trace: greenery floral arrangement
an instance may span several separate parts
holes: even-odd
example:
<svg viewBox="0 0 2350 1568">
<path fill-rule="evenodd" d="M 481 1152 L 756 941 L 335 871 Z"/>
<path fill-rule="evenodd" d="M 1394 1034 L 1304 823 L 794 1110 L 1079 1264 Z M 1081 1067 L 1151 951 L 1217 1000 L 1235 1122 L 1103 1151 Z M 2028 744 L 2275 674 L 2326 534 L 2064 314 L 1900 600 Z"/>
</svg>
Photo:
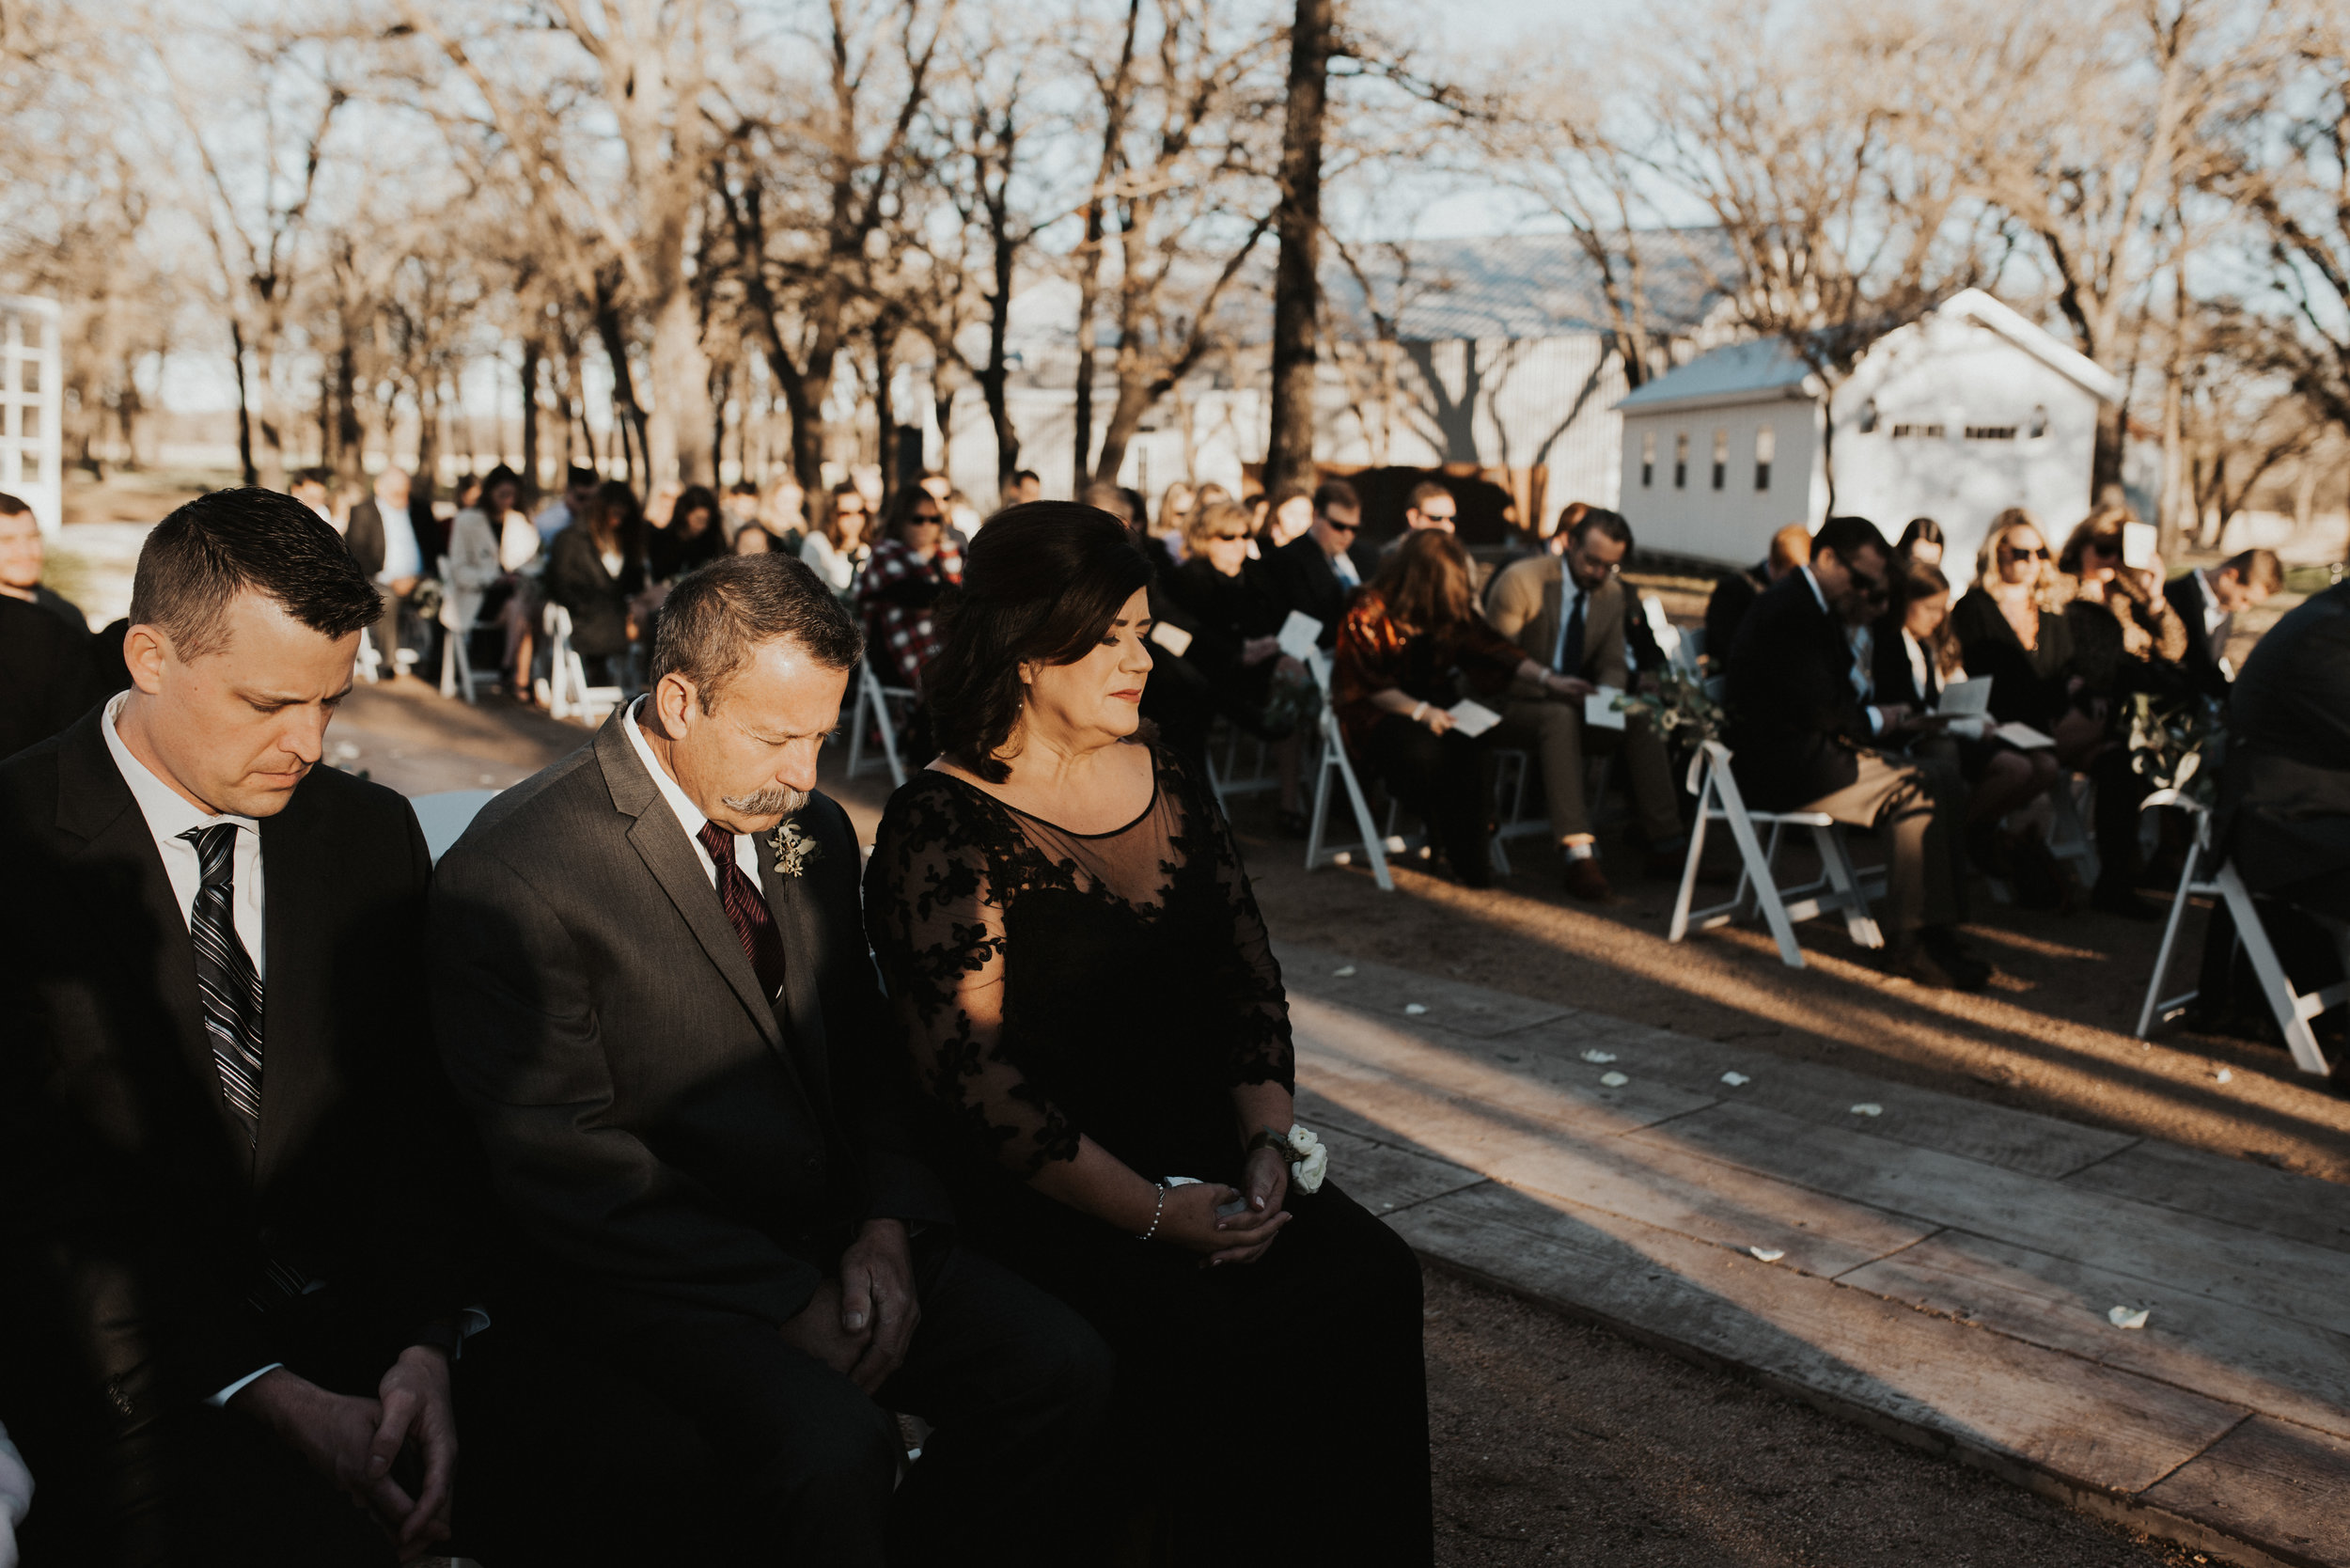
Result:
<svg viewBox="0 0 2350 1568">
<path fill-rule="evenodd" d="M 2207 808 L 2217 804 L 2219 753 L 2225 734 L 2208 704 L 2198 698 L 2182 703 L 2159 704 L 2150 694 L 2140 693 L 2131 696 L 2127 745 L 2133 770 L 2157 791 L 2173 791 Z"/>
<path fill-rule="evenodd" d="M 1706 691 L 1706 682 L 1673 664 L 1653 674 L 1653 689 L 1627 693 L 1616 698 L 1612 706 L 1620 712 L 1643 713 L 1668 746 L 1686 745 L 1692 748 L 1721 738 L 1726 714 L 1722 704 Z"/>
</svg>

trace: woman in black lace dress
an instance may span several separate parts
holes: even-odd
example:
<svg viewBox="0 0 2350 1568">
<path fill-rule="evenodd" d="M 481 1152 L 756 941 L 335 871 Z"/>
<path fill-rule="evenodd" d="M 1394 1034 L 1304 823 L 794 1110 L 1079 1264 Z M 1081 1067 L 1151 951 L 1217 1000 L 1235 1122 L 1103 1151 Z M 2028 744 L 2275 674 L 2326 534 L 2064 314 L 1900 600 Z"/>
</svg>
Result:
<svg viewBox="0 0 2350 1568">
<path fill-rule="evenodd" d="M 1329 1182 L 1308 1193 L 1319 1166 L 1289 1164 L 1293 1057 L 1279 972 L 1230 835 L 1204 781 L 1136 731 L 1149 669 L 1148 566 L 1115 518 L 1080 505 L 1038 502 L 999 513 L 978 536 L 927 694 L 942 755 L 888 803 L 867 877 L 868 928 L 903 1025 L 966 1236 L 1083 1311 L 1119 1352 L 1130 1435 L 1116 1455 L 1133 1497 L 1157 1507 L 1179 1561 L 1221 1563 L 1299 1551 L 1347 1564 L 1428 1563 L 1433 1552 L 1418 1263 L 1401 1241 Z"/>
</svg>

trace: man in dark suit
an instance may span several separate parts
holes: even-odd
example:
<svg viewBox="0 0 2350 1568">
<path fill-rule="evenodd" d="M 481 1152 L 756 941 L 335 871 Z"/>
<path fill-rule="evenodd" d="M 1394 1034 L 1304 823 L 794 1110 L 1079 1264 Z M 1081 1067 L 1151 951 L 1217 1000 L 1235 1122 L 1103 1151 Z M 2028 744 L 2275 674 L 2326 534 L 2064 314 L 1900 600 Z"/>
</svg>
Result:
<svg viewBox="0 0 2350 1568">
<path fill-rule="evenodd" d="M 1744 619 L 1728 666 L 1727 722 L 1736 780 L 1747 803 L 1757 809 L 1822 811 L 1841 823 L 1876 829 L 1885 844 L 1888 876 L 1887 969 L 1924 985 L 1975 990 L 1987 980 L 1990 969 L 1965 950 L 1955 932 L 1962 916 L 1960 833 L 1965 790 L 1954 764 L 1941 759 L 1897 756 L 1881 749 L 1915 725 L 1918 716 L 1898 706 L 1864 705 L 1869 679 L 1846 630 L 1886 584 L 1891 553 L 1873 524 L 1858 517 L 1829 518 L 1813 539 L 1810 563 L 1788 573 L 1762 595 Z"/>
<path fill-rule="evenodd" d="M 433 895 L 432 998 L 447 1066 L 485 1138 L 498 1195 L 525 1240 L 547 1325 L 632 1386 L 650 1389 L 701 1432 L 761 1560 L 857 1566 L 892 1560 L 1047 1561 L 1076 1506 L 1069 1488 L 1106 1399 L 1107 1352 L 1079 1317 L 1004 1270 L 956 1247 L 943 1191 L 908 1152 L 897 1117 L 902 1061 L 860 924 L 858 842 L 841 808 L 813 791 L 817 757 L 860 650 L 854 620 L 806 565 L 768 554 L 723 558 L 682 581 L 666 603 L 651 664 L 652 692 L 609 719 L 592 745 L 498 798 L 442 861 Z M 938 1430 L 901 1487 L 893 1408 L 926 1416 Z"/>
<path fill-rule="evenodd" d="M 138 561 L 125 653 L 133 688 L 0 767 L 0 863 L 10 868 L 0 924 L 0 1252 L 10 1264 L 0 1402 L 42 1489 L 25 1541 L 32 1561 L 388 1563 L 446 1535 L 456 1441 L 448 1364 L 477 1315 L 452 1237 L 463 1127 L 437 1071 L 415 983 L 430 861 L 413 812 L 394 792 L 318 765 L 328 718 L 349 688 L 357 636 L 379 603 L 332 528 L 290 496 L 244 489 L 212 494 L 181 508 L 150 532 Z"/>
<path fill-rule="evenodd" d="M 1323 624 L 1318 645 L 1325 651 L 1333 649 L 1348 604 L 1366 577 L 1353 553 L 1361 525 L 1361 507 L 1355 489 L 1345 480 L 1325 480 L 1312 493 L 1313 520 L 1308 531 L 1270 553 L 1267 562 L 1285 607 L 1313 618 Z"/>
<path fill-rule="evenodd" d="M 2186 626 L 2188 641 L 2183 664 L 2198 690 L 2216 701 L 2227 702 L 2232 675 L 2225 657 L 2237 615 L 2263 603 L 2282 585 L 2282 565 L 2273 551 L 2249 549 L 2214 567 L 2187 572 L 2165 584 L 2165 594 Z"/>
<path fill-rule="evenodd" d="M 1775 532 L 1764 559 L 1752 568 L 1719 581 L 1709 598 L 1705 614 L 1705 652 L 1709 668 L 1717 674 L 1725 668 L 1746 614 L 1771 586 L 1809 562 L 1812 541 L 1807 525 L 1794 522 Z"/>
<path fill-rule="evenodd" d="M 2232 689 L 2221 803 L 2226 839 L 2238 872 L 2251 890 L 2335 920 L 2350 919 L 2350 582 L 2311 598 L 2283 618 L 2256 644 Z"/>
<path fill-rule="evenodd" d="M 0 758 L 6 758 L 69 727 L 95 699 L 97 676 L 89 634 L 34 604 L 0 594 Z"/>
</svg>

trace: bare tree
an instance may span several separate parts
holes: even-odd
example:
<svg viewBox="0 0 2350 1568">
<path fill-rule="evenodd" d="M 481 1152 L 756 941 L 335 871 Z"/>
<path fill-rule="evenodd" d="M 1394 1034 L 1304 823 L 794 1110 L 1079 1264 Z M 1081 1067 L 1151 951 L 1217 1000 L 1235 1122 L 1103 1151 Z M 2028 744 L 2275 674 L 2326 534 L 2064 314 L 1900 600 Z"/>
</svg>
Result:
<svg viewBox="0 0 2350 1568">
<path fill-rule="evenodd" d="M 1274 290 L 1270 430 L 1265 474 L 1267 490 L 1310 488 L 1316 476 L 1314 445 L 1321 287 L 1319 278 L 1324 141 L 1333 36 L 1334 0 L 1297 0 L 1290 33 L 1291 53 L 1279 173 L 1278 249 Z"/>
</svg>

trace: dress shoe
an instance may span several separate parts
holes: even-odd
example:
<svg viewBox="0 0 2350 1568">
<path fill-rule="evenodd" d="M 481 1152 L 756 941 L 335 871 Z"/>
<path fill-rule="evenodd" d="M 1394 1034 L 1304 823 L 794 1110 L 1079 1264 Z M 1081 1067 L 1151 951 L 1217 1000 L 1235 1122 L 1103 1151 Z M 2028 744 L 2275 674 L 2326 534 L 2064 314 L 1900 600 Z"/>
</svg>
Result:
<svg viewBox="0 0 2350 1568">
<path fill-rule="evenodd" d="M 1987 983 L 1994 971 L 1993 965 L 1971 952 L 1954 931 L 1947 927 L 1929 927 L 1919 933 L 1919 941 L 1943 969 L 1965 982 L 1967 989 L 1976 989 Z"/>
<path fill-rule="evenodd" d="M 1566 859 L 1563 870 L 1562 882 L 1566 893 L 1579 901 L 1593 903 L 1614 902 L 1615 895 L 1595 856 L 1587 855 Z"/>
<path fill-rule="evenodd" d="M 1969 992 L 1981 990 L 1985 980 L 1965 971 L 1954 971 L 1921 940 L 1912 939 L 1898 943 L 1885 950 L 1879 964 L 1881 971 L 1892 977 L 1905 979 L 1923 988 Z"/>
</svg>

